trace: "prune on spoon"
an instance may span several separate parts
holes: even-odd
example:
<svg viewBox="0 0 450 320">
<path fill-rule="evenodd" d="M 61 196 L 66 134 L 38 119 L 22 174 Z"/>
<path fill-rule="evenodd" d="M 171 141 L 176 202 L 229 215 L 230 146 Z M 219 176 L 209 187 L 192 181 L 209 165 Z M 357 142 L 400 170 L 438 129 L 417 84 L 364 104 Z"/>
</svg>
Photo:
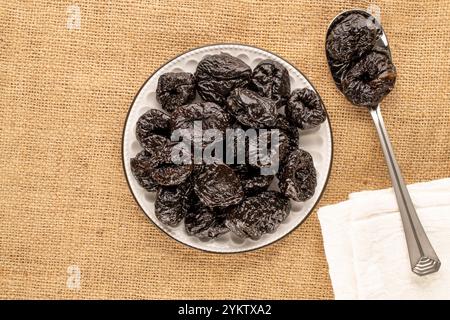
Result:
<svg viewBox="0 0 450 320">
<path fill-rule="evenodd" d="M 305 201 L 311 198 L 314 194 L 317 183 L 316 172 L 312 157 L 308 152 L 301 149 L 298 149 L 290 154 L 287 160 L 287 162 L 278 175 L 280 191 L 286 196 L 296 201 Z"/>
<path fill-rule="evenodd" d="M 172 112 L 179 106 L 192 102 L 195 97 L 195 90 L 196 84 L 194 75 L 186 72 L 170 72 L 164 74 L 159 77 L 156 91 L 157 99 L 160 103 L 163 109 L 169 112 Z"/>
<path fill-rule="evenodd" d="M 278 227 L 286 218 L 290 211 L 290 203 L 288 199 L 280 193 L 275 191 L 266 191 L 253 196 L 245 198 L 240 204 L 231 207 L 227 209 L 227 219 L 225 223 L 228 228 L 237 235 L 242 238 L 250 238 L 257 241 L 263 234 L 275 231 Z"/>
<path fill-rule="evenodd" d="M 224 164 L 211 164 L 204 166 L 202 172 L 195 177 L 194 190 L 202 203 L 209 207 L 226 207 L 240 202 L 244 195 L 240 180 L 234 171 L 228 166 Z"/>
<path fill-rule="evenodd" d="M 187 233 L 202 239 L 212 239 L 229 232 L 229 228 L 225 224 L 226 215 L 218 209 L 213 209 L 206 206 L 199 201 L 195 201 L 195 202 L 190 208 L 186 215 L 185 220 L 185 228 Z"/>
<path fill-rule="evenodd" d="M 379 52 L 371 52 L 359 61 L 343 76 L 341 84 L 344 95 L 354 104 L 358 106 L 377 106 L 385 96 L 393 89 L 396 79 L 396 69 L 391 60 L 387 55 Z"/>
<path fill-rule="evenodd" d="M 309 129 L 317 126 L 324 122 L 326 118 L 325 110 L 321 100 L 314 90 L 306 88 L 293 90 L 285 109 L 286 117 L 292 124 L 301 129 Z"/>
<path fill-rule="evenodd" d="M 160 110 L 156 109 L 150 109 L 139 118 L 136 124 L 136 137 L 141 144 L 145 139 L 151 135 L 155 134 L 160 135 L 166 137 L 170 137 L 170 126 L 169 122 L 171 117 L 164 112 Z"/>
<path fill-rule="evenodd" d="M 381 32 L 381 30 L 369 14 L 366 15 L 362 13 L 355 12 L 343 17 L 338 21 L 334 21 L 333 24 L 334 25 L 328 34 L 326 41 L 326 48 L 329 58 L 333 59 L 334 64 L 339 63 L 346 63 L 353 60 L 357 60 L 374 47 Z"/>
<path fill-rule="evenodd" d="M 272 127 L 275 125 L 277 116 L 277 108 L 275 103 L 272 99 L 260 96 L 260 95 L 250 90 L 243 88 L 238 88 L 231 92 L 231 93 L 227 100 L 227 109 L 242 125 L 254 128 L 259 128 Z"/>
<path fill-rule="evenodd" d="M 220 53 L 222 54 L 209 55 L 205 56 L 198 64 L 195 74 L 197 81 L 197 90 L 200 96 L 206 101 L 214 102 L 220 105 L 223 105 L 231 91 L 236 88 L 246 86 L 250 80 L 252 71 L 250 67 L 238 58 L 226 53 Z"/>
<path fill-rule="evenodd" d="M 140 185 L 148 191 L 155 191 L 158 185 L 156 181 L 151 177 L 151 173 L 157 164 L 159 160 L 151 155 L 148 151 L 142 150 L 144 151 L 139 152 L 135 157 L 130 159 L 131 170 L 135 178 Z"/>
<path fill-rule="evenodd" d="M 170 187 L 158 187 L 155 204 L 155 216 L 164 224 L 174 227 L 178 225 L 186 215 L 190 207 L 190 200 L 192 188 L 190 183 L 185 183 L 178 186 Z"/>
<path fill-rule="evenodd" d="M 260 62 L 253 71 L 252 78 L 252 85 L 260 95 L 274 100 L 277 106 L 280 107 L 285 104 L 285 103 L 289 97 L 290 91 L 290 83 L 289 74 L 286 68 L 278 62 L 268 59 L 267 59 Z"/>
</svg>

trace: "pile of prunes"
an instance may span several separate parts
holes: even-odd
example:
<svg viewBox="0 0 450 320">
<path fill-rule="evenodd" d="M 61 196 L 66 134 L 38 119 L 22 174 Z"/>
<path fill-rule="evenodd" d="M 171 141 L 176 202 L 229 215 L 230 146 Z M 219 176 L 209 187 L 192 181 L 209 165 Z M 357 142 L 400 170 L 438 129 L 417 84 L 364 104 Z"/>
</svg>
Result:
<svg viewBox="0 0 450 320">
<path fill-rule="evenodd" d="M 289 73 L 282 64 L 271 60 L 263 60 L 253 70 L 241 60 L 227 53 L 206 56 L 199 62 L 195 74 L 184 72 L 165 73 L 160 76 L 156 91 L 157 99 L 163 110 L 151 109 L 140 117 L 136 125 L 136 136 L 143 149 L 131 161 L 131 170 L 138 183 L 149 192 L 156 192 L 155 215 L 164 224 L 174 227 L 184 221 L 187 234 L 206 239 L 211 239 L 230 231 L 243 238 L 259 239 L 263 234 L 273 232 L 290 213 L 290 199 L 304 202 L 313 196 L 317 182 L 313 159 L 308 152 L 299 148 L 299 129 L 309 129 L 319 125 L 326 120 L 326 112 L 320 99 L 316 92 L 307 88 L 291 91 Z M 212 163 L 189 159 L 180 163 L 173 163 L 173 148 L 180 142 L 173 141 L 173 133 L 181 130 L 194 141 L 199 138 L 193 127 L 201 120 L 202 130 L 213 129 L 224 134 L 227 129 L 258 130 L 258 138 L 275 132 L 278 136 L 277 148 L 270 148 L 278 162 L 277 172 L 262 173 L 267 161 L 232 163 L 223 160 Z M 253 142 L 244 139 L 245 160 L 249 159 L 252 150 L 259 150 L 259 144 L 251 148 Z M 206 143 L 200 134 L 200 147 L 206 150 Z M 197 93 L 202 102 L 193 102 Z M 273 183 L 275 176 L 278 181 L 278 187 Z"/>
</svg>

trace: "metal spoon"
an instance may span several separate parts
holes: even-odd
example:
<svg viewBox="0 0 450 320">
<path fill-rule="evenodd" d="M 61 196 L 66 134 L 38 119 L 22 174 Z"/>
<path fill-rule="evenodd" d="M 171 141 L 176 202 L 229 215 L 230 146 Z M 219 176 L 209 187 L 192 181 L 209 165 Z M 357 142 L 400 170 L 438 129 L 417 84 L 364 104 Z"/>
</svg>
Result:
<svg viewBox="0 0 450 320">
<path fill-rule="evenodd" d="M 406 239 L 412 271 L 421 276 L 439 271 L 441 263 L 434 250 L 428 238 L 418 217 L 407 189 L 398 164 L 395 158 L 391 144 L 385 127 L 380 108 L 380 103 L 375 107 L 368 107 L 375 125 L 381 144 L 395 193 L 402 221 Z M 386 35 L 383 29 L 377 20 L 367 12 L 362 10 L 349 10 L 341 13 L 334 18 L 327 30 L 326 40 L 336 20 L 351 13 L 359 13 L 365 16 L 381 30 L 381 34 L 378 39 L 377 46 L 381 46 L 390 57 L 390 51 Z M 336 81 L 337 86 L 342 93 L 341 85 Z M 326 51 L 328 61 L 330 61 L 327 50 Z"/>
</svg>

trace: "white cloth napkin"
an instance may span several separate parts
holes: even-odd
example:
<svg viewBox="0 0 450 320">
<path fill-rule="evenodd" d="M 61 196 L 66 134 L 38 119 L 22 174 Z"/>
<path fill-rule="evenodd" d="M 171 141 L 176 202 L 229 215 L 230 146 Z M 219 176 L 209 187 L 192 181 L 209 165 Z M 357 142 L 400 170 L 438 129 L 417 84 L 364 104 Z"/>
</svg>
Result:
<svg viewBox="0 0 450 320">
<path fill-rule="evenodd" d="M 412 199 L 425 230 L 442 264 L 439 272 L 420 277 L 411 272 L 406 242 L 395 196 L 392 189 L 356 192 L 349 195 L 349 200 L 333 205 L 320 208 L 318 214 L 322 230 L 325 251 L 329 267 L 329 271 L 336 299 L 450 299 L 450 178 L 428 182 L 415 184 L 408 186 Z"/>
</svg>

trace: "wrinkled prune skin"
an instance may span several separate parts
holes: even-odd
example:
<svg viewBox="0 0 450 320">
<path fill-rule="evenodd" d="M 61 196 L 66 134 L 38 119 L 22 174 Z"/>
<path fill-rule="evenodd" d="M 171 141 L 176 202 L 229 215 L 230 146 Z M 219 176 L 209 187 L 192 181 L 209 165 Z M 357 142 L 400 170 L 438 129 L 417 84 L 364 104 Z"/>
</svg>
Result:
<svg viewBox="0 0 450 320">
<path fill-rule="evenodd" d="M 293 91 L 286 106 L 285 112 L 287 118 L 292 124 L 301 129 L 309 129 L 317 126 L 324 122 L 326 118 L 325 110 L 321 100 L 315 91 L 307 88 L 300 89 L 297 89 Z"/>
<path fill-rule="evenodd" d="M 283 114 L 278 114 L 276 122 L 274 128 L 276 128 L 280 130 L 286 135 L 289 140 L 289 153 L 295 150 L 299 147 L 299 131 L 297 127 L 289 122 L 285 115 L 281 115 Z"/>
<path fill-rule="evenodd" d="M 144 140 L 151 135 L 156 134 L 166 137 L 170 137 L 170 116 L 164 112 L 160 110 L 156 109 L 150 109 L 139 118 L 136 124 L 136 136 L 141 145 Z"/>
<path fill-rule="evenodd" d="M 396 69 L 391 60 L 387 55 L 379 52 L 371 52 L 359 61 L 343 76 L 341 84 L 343 92 L 349 101 L 358 106 L 372 107 L 378 105 L 387 94 L 393 90 L 396 79 Z"/>
<path fill-rule="evenodd" d="M 253 71 L 252 78 L 252 85 L 261 96 L 269 98 L 275 101 L 278 108 L 285 104 L 290 94 L 290 83 L 289 74 L 286 68 L 281 64 L 275 61 L 267 59 L 260 62 Z"/>
<path fill-rule="evenodd" d="M 144 138 L 141 142 L 141 146 L 150 153 L 157 153 L 167 148 L 171 143 L 170 139 L 167 138 L 163 136 L 156 134 L 151 134 Z"/>
<path fill-rule="evenodd" d="M 250 90 L 243 88 L 238 88 L 231 92 L 231 93 L 227 100 L 227 109 L 242 125 L 254 128 L 259 128 L 272 127 L 275 125 L 277 116 L 277 108 L 275 102 L 269 98 L 265 98 Z"/>
<path fill-rule="evenodd" d="M 278 174 L 280 191 L 287 197 L 296 201 L 305 201 L 311 198 L 314 194 L 317 183 L 316 172 L 312 157 L 308 152 L 301 149 L 298 149 L 290 154 L 285 165 Z"/>
<path fill-rule="evenodd" d="M 188 164 L 178 165 L 173 163 L 169 160 L 162 161 L 151 171 L 150 176 L 158 185 L 165 186 L 175 186 L 180 184 L 184 182 L 188 179 L 192 172 L 193 168 L 193 164 Z"/>
<path fill-rule="evenodd" d="M 285 161 L 291 150 L 290 140 L 284 132 L 278 129 L 268 129 L 265 131 L 260 130 L 258 133 L 257 139 L 246 140 L 246 159 L 247 163 L 254 167 L 261 168 L 273 166 L 278 162 L 279 164 Z M 271 139 L 272 141 L 272 135 L 278 134 L 278 143 L 273 145 Z"/>
<path fill-rule="evenodd" d="M 277 229 L 281 222 L 285 220 L 290 211 L 290 201 L 280 193 L 275 191 L 266 191 L 253 196 L 245 198 L 241 203 L 228 209 L 227 210 L 227 219 L 225 223 L 228 228 L 237 235 L 242 238 L 250 238 L 257 241 L 263 234 L 272 232 Z"/>
<path fill-rule="evenodd" d="M 155 209 L 155 214 L 158 219 L 163 223 L 172 227 L 174 227 L 178 225 L 186 215 L 190 207 L 190 197 L 192 192 L 192 188 L 190 183 L 185 183 L 181 185 L 173 187 L 159 187 L 156 194 Z"/>
<path fill-rule="evenodd" d="M 221 212 L 220 210 L 216 209 L 209 208 L 199 201 L 197 201 L 192 205 L 185 218 L 185 228 L 187 233 L 202 239 L 212 239 L 229 232 L 229 228 L 225 225 L 226 215 Z"/>
<path fill-rule="evenodd" d="M 217 129 L 223 132 L 230 126 L 231 122 L 229 114 L 222 109 L 219 105 L 211 102 L 205 102 L 203 103 L 196 103 L 188 105 L 184 105 L 177 108 L 172 114 L 170 124 L 172 131 L 179 129 L 184 129 L 193 130 L 195 121 L 202 121 L 202 130 L 213 129 Z"/>
<path fill-rule="evenodd" d="M 145 162 L 141 162 L 141 167 L 145 165 L 145 173 L 156 185 L 163 186 L 173 186 L 178 185 L 187 180 L 192 172 L 193 168 L 193 164 L 177 164 L 172 161 L 171 155 L 173 143 L 172 143 L 161 149 L 155 149 L 151 153 L 144 150 Z M 152 192 L 156 190 L 148 190 Z"/>
<path fill-rule="evenodd" d="M 243 190 L 246 195 L 253 195 L 266 191 L 270 185 L 272 181 L 274 176 L 272 175 L 261 175 L 257 175 L 244 177 L 241 178 Z"/>
<path fill-rule="evenodd" d="M 244 192 L 246 196 L 254 195 L 261 192 L 266 191 L 270 185 L 274 177 L 273 175 L 261 175 L 258 169 L 247 165 L 238 165 L 233 168 L 238 175 L 240 179 L 242 186 Z"/>
<path fill-rule="evenodd" d="M 370 15 L 358 12 L 353 12 L 346 16 L 342 16 L 339 20 L 333 22 L 333 26 L 328 34 L 326 41 L 326 48 L 328 57 L 332 59 L 334 65 L 341 63 L 347 63 L 353 60 L 357 60 L 374 47 L 381 32 L 378 26 Z"/>
<path fill-rule="evenodd" d="M 192 102 L 195 97 L 196 80 L 193 74 L 185 72 L 171 72 L 163 74 L 159 77 L 156 92 L 157 99 L 163 109 L 169 112 L 172 112 L 179 106 Z"/>
<path fill-rule="evenodd" d="M 158 185 L 151 176 L 151 173 L 157 164 L 159 160 L 151 155 L 150 153 L 144 150 L 140 152 L 134 157 L 130 159 L 131 170 L 135 178 L 142 187 L 149 191 L 155 191 Z"/>
<path fill-rule="evenodd" d="M 231 91 L 236 88 L 246 86 L 250 80 L 252 72 L 250 67 L 241 60 L 226 53 L 220 53 L 222 54 L 209 55 L 205 56 L 198 64 L 195 74 L 197 81 L 197 91 L 203 100 L 214 102 L 223 106 Z"/>
<path fill-rule="evenodd" d="M 212 164 L 210 165 L 205 165 L 201 173 L 199 173 L 195 179 L 194 189 L 201 202 L 208 207 L 226 207 L 240 202 L 244 195 L 240 180 L 234 171 L 228 166 L 224 164 Z"/>
</svg>

